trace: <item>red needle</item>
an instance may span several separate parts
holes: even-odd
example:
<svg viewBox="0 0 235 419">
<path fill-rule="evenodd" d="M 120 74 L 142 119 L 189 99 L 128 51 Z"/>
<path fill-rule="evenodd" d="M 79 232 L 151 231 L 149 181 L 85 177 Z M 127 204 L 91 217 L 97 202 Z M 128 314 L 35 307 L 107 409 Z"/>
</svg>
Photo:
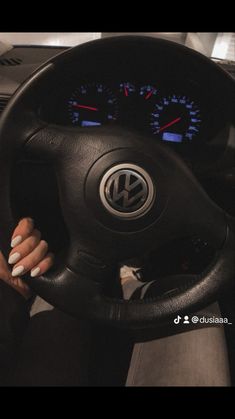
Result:
<svg viewBox="0 0 235 419">
<path fill-rule="evenodd" d="M 160 128 L 158 132 L 160 132 L 169 127 L 173 125 L 174 124 L 175 124 L 181 120 L 181 117 L 179 117 L 175 119 L 167 124 Z"/>
<path fill-rule="evenodd" d="M 151 90 L 150 93 L 149 91 L 145 97 L 145 100 L 148 100 L 152 95 L 154 91 L 155 90 Z"/>
<path fill-rule="evenodd" d="M 74 104 L 73 103 L 73 107 L 78 108 L 86 109 L 92 111 L 98 111 L 98 109 L 94 107 L 84 105 Z"/>
<path fill-rule="evenodd" d="M 124 92 L 126 97 L 128 97 L 128 90 L 126 86 L 124 86 Z"/>
</svg>

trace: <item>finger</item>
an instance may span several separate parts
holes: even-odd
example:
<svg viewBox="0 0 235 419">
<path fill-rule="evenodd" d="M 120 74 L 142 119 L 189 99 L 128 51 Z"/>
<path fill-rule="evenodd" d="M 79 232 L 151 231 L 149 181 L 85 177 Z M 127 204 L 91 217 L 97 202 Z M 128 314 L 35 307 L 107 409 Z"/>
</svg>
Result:
<svg viewBox="0 0 235 419">
<path fill-rule="evenodd" d="M 8 280 L 11 275 L 10 274 L 9 268 L 8 268 L 5 257 L 4 256 L 0 250 L 0 279 L 7 280 Z"/>
<path fill-rule="evenodd" d="M 44 258 L 47 253 L 48 249 L 48 245 L 46 241 L 42 240 L 41 240 L 36 248 L 28 255 L 25 258 L 21 259 L 19 263 L 15 265 L 12 272 L 12 276 L 14 277 L 22 275 L 33 269 L 33 267 L 37 266 L 40 261 Z"/>
<path fill-rule="evenodd" d="M 54 262 L 54 254 L 52 253 L 48 253 L 46 257 L 34 267 L 31 271 L 31 277 L 36 277 L 36 276 L 44 274 L 45 272 L 51 268 Z"/>
<path fill-rule="evenodd" d="M 32 233 L 34 226 L 34 220 L 29 217 L 21 219 L 14 231 L 12 236 L 11 247 L 13 248 L 19 244 L 28 237 Z"/>
<path fill-rule="evenodd" d="M 10 282 L 9 280 L 9 285 L 11 286 L 18 292 L 27 300 L 28 299 L 32 296 L 32 292 L 28 286 L 24 281 L 17 277 L 15 278 L 11 277 Z"/>
<path fill-rule="evenodd" d="M 12 277 L 8 267 L 5 259 L 1 252 L 0 253 L 0 276 L 1 280 L 2 280 L 10 286 L 12 287 L 18 292 L 25 298 L 27 299 L 31 297 L 32 293 L 30 289 L 27 284 L 23 282 L 20 278 L 14 278 Z"/>
<path fill-rule="evenodd" d="M 9 255 L 8 263 L 11 264 L 15 264 L 28 255 L 36 248 L 39 243 L 41 238 L 41 234 L 38 230 L 34 229 L 32 232 L 32 234 L 28 237 L 21 243 L 13 248 Z"/>
</svg>

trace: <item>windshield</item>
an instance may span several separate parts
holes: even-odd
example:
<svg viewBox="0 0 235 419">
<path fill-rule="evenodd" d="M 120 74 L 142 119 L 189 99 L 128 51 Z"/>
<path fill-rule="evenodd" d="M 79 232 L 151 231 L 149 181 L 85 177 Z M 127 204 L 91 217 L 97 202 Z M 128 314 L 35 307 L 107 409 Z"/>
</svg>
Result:
<svg viewBox="0 0 235 419">
<path fill-rule="evenodd" d="M 235 62 L 235 32 L 218 33 L 214 32 L 154 32 L 156 33 L 148 32 L 125 33 L 115 32 L 111 33 L 103 32 L 82 32 L 74 33 L 70 32 L 62 33 L 40 33 L 36 32 L 32 33 L 27 32 L 25 33 L 21 32 L 11 33 L 4 32 L 6 33 L 0 33 L 0 43 L 7 45 L 9 49 L 13 45 L 30 45 L 71 47 L 86 42 L 103 37 L 132 34 L 135 35 L 147 35 L 171 40 L 180 43 L 198 51 L 207 56 L 213 58 Z"/>
</svg>

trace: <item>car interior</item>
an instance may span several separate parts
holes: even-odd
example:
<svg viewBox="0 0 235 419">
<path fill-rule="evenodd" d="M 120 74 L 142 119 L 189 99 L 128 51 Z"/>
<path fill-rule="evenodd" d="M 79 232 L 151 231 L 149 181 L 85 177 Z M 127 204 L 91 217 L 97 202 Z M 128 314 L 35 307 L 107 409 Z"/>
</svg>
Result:
<svg viewBox="0 0 235 419">
<path fill-rule="evenodd" d="M 13 221 L 28 215 L 33 218 L 59 260 L 58 265 L 47 274 L 33 281 L 27 277 L 28 282 L 41 297 L 72 316 L 79 317 L 82 311 L 91 320 L 118 330 L 140 331 L 151 336 L 154 330 L 161 330 L 178 315 L 194 313 L 214 301 L 219 301 L 222 317 L 227 317 L 232 324 L 224 327 L 228 351 L 232 387 L 235 382 L 235 290 L 234 286 L 235 264 L 234 218 L 235 214 L 235 62 L 212 59 L 175 40 L 178 34 L 171 35 L 103 33 L 101 38 L 73 46 L 23 44 L 14 46 L 0 55 L 0 159 L 1 173 L 0 188 L 4 196 L 0 211 L 1 248 L 8 241 Z M 131 302 L 123 301 L 117 272 L 122 264 L 136 267 L 134 275 L 144 284 L 156 281 L 156 285 L 142 302 L 136 294 Z M 117 343 L 118 338 L 111 334 L 110 341 Z"/>
</svg>

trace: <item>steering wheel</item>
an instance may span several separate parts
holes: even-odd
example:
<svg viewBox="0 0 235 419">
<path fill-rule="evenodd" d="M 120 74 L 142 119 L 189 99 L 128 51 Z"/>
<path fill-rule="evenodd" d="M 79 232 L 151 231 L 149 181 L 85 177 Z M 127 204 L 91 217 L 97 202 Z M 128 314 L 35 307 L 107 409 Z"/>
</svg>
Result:
<svg viewBox="0 0 235 419">
<path fill-rule="evenodd" d="M 170 42 L 146 37 L 122 37 L 122 39 L 109 39 L 94 41 L 68 50 L 52 59 L 41 67 L 16 91 L 2 115 L 0 129 L 0 188 L 1 194 L 0 217 L 1 247 L 6 255 L 9 250 L 10 238 L 14 224 L 11 200 L 11 169 L 22 146 L 34 155 L 48 160 L 54 168 L 57 179 L 61 209 L 69 235 L 69 246 L 65 257 L 61 258 L 48 273 L 35 278 L 23 277 L 36 293 L 56 307 L 76 317 L 83 317 L 111 325 L 130 328 L 148 328 L 170 321 L 178 314 L 194 312 L 215 300 L 220 292 L 235 275 L 235 240 L 230 217 L 211 200 L 180 156 L 164 144 L 138 133 L 118 127 L 83 128 L 65 127 L 46 124 L 37 117 L 37 105 L 53 81 L 74 62 L 85 60 L 87 52 L 95 54 L 103 45 L 108 50 L 128 41 L 129 43 L 140 42 L 144 45 L 161 46 L 166 55 L 176 48 L 183 58 L 189 56 L 218 72 L 234 87 L 234 81 L 214 64 L 199 54 Z M 104 294 L 105 283 L 117 280 L 119 263 L 133 257 L 137 257 L 174 239 L 193 234 L 201 235 L 217 250 L 214 260 L 196 280 L 177 290 L 157 298 L 130 301 L 109 297 Z"/>
</svg>

